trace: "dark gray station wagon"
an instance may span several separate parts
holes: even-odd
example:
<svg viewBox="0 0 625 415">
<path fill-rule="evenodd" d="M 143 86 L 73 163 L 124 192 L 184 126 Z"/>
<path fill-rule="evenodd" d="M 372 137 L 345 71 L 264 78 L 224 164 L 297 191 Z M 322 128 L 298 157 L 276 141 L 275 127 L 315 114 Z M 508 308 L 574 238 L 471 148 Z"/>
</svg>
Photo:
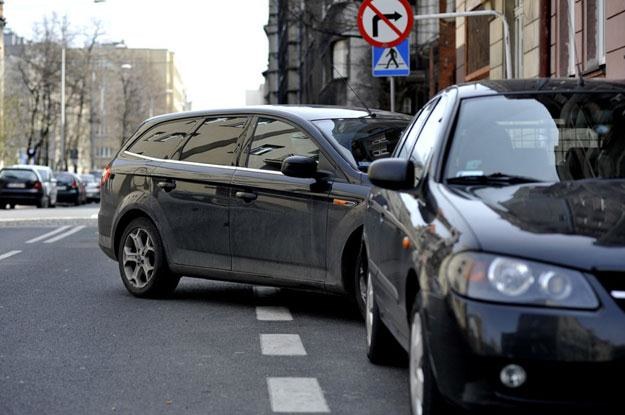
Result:
<svg viewBox="0 0 625 415">
<path fill-rule="evenodd" d="M 163 295 L 175 289 L 181 276 L 186 276 L 282 286 L 302 287 L 354 294 L 362 312 L 367 283 L 360 259 L 364 204 L 370 185 L 366 174 L 368 163 L 391 154 L 410 118 L 401 114 L 329 107 L 268 107 L 235 110 L 187 113 L 158 117 L 145 122 L 122 148 L 103 174 L 99 220 L 99 244 L 107 255 L 118 261 L 123 282 L 129 291 L 136 296 Z"/>
</svg>

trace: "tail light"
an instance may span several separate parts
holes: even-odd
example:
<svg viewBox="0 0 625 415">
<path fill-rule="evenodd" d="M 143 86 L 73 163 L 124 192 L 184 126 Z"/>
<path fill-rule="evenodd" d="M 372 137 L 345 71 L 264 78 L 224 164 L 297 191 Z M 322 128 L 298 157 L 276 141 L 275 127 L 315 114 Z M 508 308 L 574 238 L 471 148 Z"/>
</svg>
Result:
<svg viewBox="0 0 625 415">
<path fill-rule="evenodd" d="M 71 186 L 72 189 L 76 189 L 78 188 L 78 184 L 77 184 L 76 180 L 73 180 Z"/>
<path fill-rule="evenodd" d="M 111 175 L 111 168 L 110 164 L 106 166 L 101 179 L 100 186 L 100 187 L 104 187 L 104 186 L 107 182 L 109 179 Z"/>
<path fill-rule="evenodd" d="M 41 190 L 43 187 L 41 182 L 40 181 L 36 181 L 35 183 L 34 181 L 33 188 L 37 190 Z"/>
</svg>

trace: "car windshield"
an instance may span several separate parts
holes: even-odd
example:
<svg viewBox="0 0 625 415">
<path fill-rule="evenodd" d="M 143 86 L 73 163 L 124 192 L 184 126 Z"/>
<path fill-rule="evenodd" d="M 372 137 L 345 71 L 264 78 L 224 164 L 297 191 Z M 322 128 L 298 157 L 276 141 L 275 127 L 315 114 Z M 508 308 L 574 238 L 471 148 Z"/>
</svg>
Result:
<svg viewBox="0 0 625 415">
<path fill-rule="evenodd" d="M 446 179 L 480 176 L 499 177 L 521 177 L 539 181 L 554 182 L 595 178 L 625 178 L 625 93 L 607 93 L 551 93 L 517 96 L 494 96 L 466 99 L 462 102 L 446 166 Z"/>
<path fill-rule="evenodd" d="M 26 170 L 9 169 L 5 169 L 0 172 L 0 179 L 7 181 L 11 180 L 26 181 L 36 181 L 37 179 L 36 175 L 32 171 Z"/>
<path fill-rule="evenodd" d="M 403 119 L 368 118 L 344 119 L 331 119 L 312 121 L 325 136 L 337 142 L 342 148 L 348 150 L 344 154 L 348 159 L 352 159 L 360 168 L 368 166 L 374 160 L 390 156 L 398 142 L 403 131 L 411 120 L 409 118 Z"/>
</svg>

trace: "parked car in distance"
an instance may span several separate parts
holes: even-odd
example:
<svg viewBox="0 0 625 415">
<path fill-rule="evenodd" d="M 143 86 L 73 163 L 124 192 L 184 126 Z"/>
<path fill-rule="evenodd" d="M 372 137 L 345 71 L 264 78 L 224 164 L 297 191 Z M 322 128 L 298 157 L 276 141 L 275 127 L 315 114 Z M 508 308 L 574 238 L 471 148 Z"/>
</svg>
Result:
<svg viewBox="0 0 625 415">
<path fill-rule="evenodd" d="M 364 203 L 370 186 L 363 169 L 373 160 L 390 155 L 410 117 L 395 113 L 334 107 L 262 106 L 169 115 L 149 119 L 127 142 L 104 172 L 99 217 L 99 244 L 107 255 L 118 261 L 123 282 L 131 293 L 137 296 L 161 295 L 175 289 L 181 275 L 186 276 L 280 286 L 302 287 L 352 294 L 364 312 L 364 284 L 360 255 Z"/>
<path fill-rule="evenodd" d="M 17 205 L 34 205 L 40 208 L 46 208 L 50 206 L 55 206 L 57 199 L 57 193 L 56 184 L 49 168 L 45 166 L 23 165 L 16 165 L 0 169 L 0 208 L 4 210 L 8 204 L 12 209 Z"/>
<path fill-rule="evenodd" d="M 70 172 L 56 172 L 58 196 L 57 197 L 58 203 L 72 204 L 77 206 L 86 203 L 87 197 L 85 185 L 77 174 Z"/>
<path fill-rule="evenodd" d="M 94 202 L 99 203 L 100 199 L 100 181 L 90 174 L 84 174 L 80 175 L 80 179 L 84 182 L 86 190 L 86 199 L 87 203 Z"/>
<path fill-rule="evenodd" d="M 450 405 L 463 410 L 490 410 L 494 413 L 563 413 L 568 410 L 602 413 L 622 412 L 622 386 L 617 380 L 625 368 L 625 120 L 625 82 L 539 79 L 480 82 L 447 88 L 423 107 L 392 157 L 372 163 L 368 174 L 373 186 L 366 215 L 363 254 L 368 257 L 367 334 L 368 357 L 374 362 L 382 362 L 400 346 L 409 352 L 409 381 L 413 414 L 447 414 Z"/>
</svg>

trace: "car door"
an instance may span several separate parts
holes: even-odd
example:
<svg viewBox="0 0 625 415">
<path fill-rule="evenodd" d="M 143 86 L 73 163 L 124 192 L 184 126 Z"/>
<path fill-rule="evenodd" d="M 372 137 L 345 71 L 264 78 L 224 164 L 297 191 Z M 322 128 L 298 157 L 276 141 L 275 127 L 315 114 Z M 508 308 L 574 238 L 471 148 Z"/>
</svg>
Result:
<svg viewBox="0 0 625 415">
<path fill-rule="evenodd" d="M 379 279 L 383 288 L 379 294 L 387 297 L 379 303 L 392 304 L 396 306 L 385 310 L 399 328 L 401 332 L 405 332 L 405 313 L 399 306 L 403 304 L 405 284 L 407 270 L 406 266 L 411 260 L 406 250 L 402 249 L 402 243 L 404 238 L 411 233 L 406 227 L 424 227 L 422 218 L 419 217 L 418 201 L 413 194 L 388 190 L 376 189 L 371 200 L 377 217 L 372 220 L 376 235 L 380 238 L 375 245 L 376 265 Z M 422 122 L 417 121 L 405 144 L 398 153 L 399 158 L 409 158 L 415 166 L 415 178 L 421 178 L 442 132 L 449 120 L 444 116 L 447 112 L 447 106 L 450 98 L 444 93 L 440 98 L 434 99 L 424 109 Z"/>
<path fill-rule="evenodd" d="M 302 155 L 316 159 L 320 170 L 329 165 L 328 160 L 312 137 L 301 127 L 281 119 L 262 116 L 255 120 L 253 135 L 243 149 L 233 181 L 231 216 L 231 244 L 233 256 L 233 271 L 273 277 L 279 279 L 322 284 L 326 274 L 325 242 L 327 217 L 331 182 L 320 183 L 314 179 L 287 177 L 280 172 L 282 160 L 291 155 Z"/>
<path fill-rule="evenodd" d="M 230 184 L 235 170 L 234 163 L 236 151 L 245 133 L 250 117 L 243 115 L 218 115 L 199 120 L 198 125 L 179 147 L 170 160 L 164 160 L 156 163 L 152 174 L 155 180 L 158 203 L 169 223 L 173 236 L 176 253 L 174 259 L 176 264 L 200 268 L 231 270 L 230 223 L 229 217 L 230 197 Z"/>
</svg>

